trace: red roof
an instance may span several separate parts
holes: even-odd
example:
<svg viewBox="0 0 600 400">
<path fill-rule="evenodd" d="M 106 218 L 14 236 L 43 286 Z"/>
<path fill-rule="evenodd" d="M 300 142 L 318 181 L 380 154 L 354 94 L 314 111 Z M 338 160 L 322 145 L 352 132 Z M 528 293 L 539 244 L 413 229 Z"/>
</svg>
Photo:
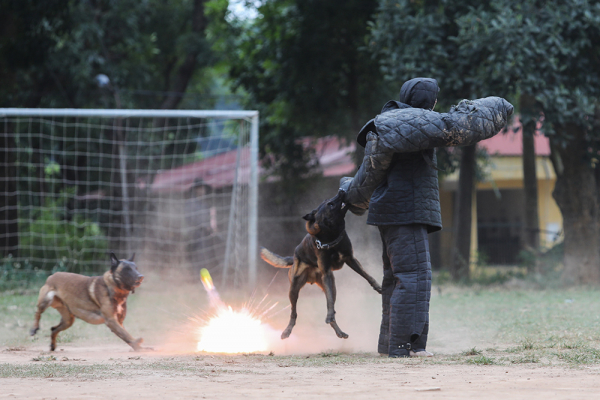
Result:
<svg viewBox="0 0 600 400">
<path fill-rule="evenodd" d="M 319 163 L 319 167 L 324 177 L 348 175 L 355 173 L 355 167 L 353 155 L 355 148 L 355 143 L 346 144 L 345 142 L 334 136 L 305 140 L 305 145 L 311 145 L 315 150 Z"/>
<path fill-rule="evenodd" d="M 214 188 L 220 188 L 226 186 L 232 186 L 236 176 L 236 170 L 237 150 L 232 150 L 208 158 L 159 173 L 155 177 L 150 188 L 154 192 L 186 191 L 191 188 L 195 181 L 200 180 L 204 183 Z M 241 149 L 240 158 L 241 168 L 237 177 L 239 183 L 248 183 L 250 173 L 249 162 L 250 148 L 246 147 Z"/>
<path fill-rule="evenodd" d="M 502 132 L 491 138 L 480 142 L 478 146 L 485 148 L 490 155 L 507 156 L 518 156 L 522 155 L 522 126 L 517 115 L 508 129 L 506 133 Z M 549 139 L 540 132 L 541 123 L 538 124 L 534 139 L 535 154 L 539 156 L 550 156 L 550 150 Z"/>
<path fill-rule="evenodd" d="M 158 173 L 151 184 L 151 191 L 156 192 L 180 192 L 189 190 L 196 180 L 200 180 L 204 183 L 214 188 L 219 188 L 233 185 L 235 177 L 237 150 L 232 150 L 192 163 Z M 307 138 L 303 141 L 306 146 L 313 146 L 319 161 L 320 168 L 324 176 L 334 176 L 349 175 L 353 173 L 355 168 L 352 156 L 354 149 L 354 143 L 349 146 L 342 143 L 335 137 L 326 137 L 317 139 Z M 238 177 L 238 183 L 248 183 L 250 174 L 249 161 L 249 148 L 245 147 L 241 151 L 240 157 L 241 167 Z M 145 184 L 140 180 L 137 185 L 142 186 Z M 259 167 L 259 174 L 263 171 Z"/>
<path fill-rule="evenodd" d="M 196 180 L 201 180 L 205 183 L 215 188 L 227 186 L 232 186 L 235 178 L 235 170 L 237 150 L 233 150 L 176 168 L 158 173 L 151 185 L 152 191 L 157 192 L 187 191 Z M 335 136 L 319 138 L 303 138 L 303 144 L 314 148 L 323 176 L 350 176 L 354 174 L 355 170 L 353 155 L 356 146 L 355 142 L 346 143 Z M 522 152 L 522 125 L 516 116 L 506 133 L 502 133 L 479 143 L 479 146 L 485 148 L 489 154 L 500 156 L 520 156 Z M 245 147 L 241 151 L 240 158 L 242 167 L 238 176 L 238 183 L 248 183 L 250 174 L 249 161 L 249 148 Z M 549 140 L 540 133 L 539 126 L 534 139 L 535 150 L 538 156 L 548 156 L 550 152 Z"/>
</svg>

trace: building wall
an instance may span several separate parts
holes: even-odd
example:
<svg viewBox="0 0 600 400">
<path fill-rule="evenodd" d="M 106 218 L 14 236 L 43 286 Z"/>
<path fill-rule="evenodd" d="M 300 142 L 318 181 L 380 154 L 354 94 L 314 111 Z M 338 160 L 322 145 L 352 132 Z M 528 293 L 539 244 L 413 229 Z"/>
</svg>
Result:
<svg viewBox="0 0 600 400">
<path fill-rule="evenodd" d="M 504 193 L 499 200 L 492 205 L 478 204 L 476 200 L 473 205 L 474 211 L 472 238 L 472 261 L 478 252 L 477 239 L 482 233 L 477 225 L 477 220 L 484 220 L 489 221 L 494 218 L 493 213 L 502 214 L 509 221 L 515 222 L 519 214 L 524 212 L 524 206 L 520 198 L 523 194 L 523 184 L 522 157 L 492 157 L 491 162 L 485 172 L 488 177 L 486 181 L 477 183 L 476 188 L 478 195 L 474 197 L 480 201 L 488 201 Z M 550 160 L 546 157 L 538 156 L 536 162 L 538 182 L 538 203 L 540 238 L 541 248 L 548 248 L 555 244 L 562 229 L 562 217 L 559 209 L 552 195 L 556 178 Z M 452 238 L 454 199 L 458 178 L 458 170 L 444 179 L 440 186 L 440 196 L 444 229 L 440 234 L 440 258 L 442 266 L 450 260 Z M 514 226 L 511 232 L 508 228 L 505 240 L 514 240 Z"/>
<path fill-rule="evenodd" d="M 259 193 L 260 197 L 259 214 L 259 246 L 263 246 L 283 255 L 292 255 L 295 247 L 305 235 L 305 222 L 301 217 L 315 208 L 324 200 L 335 195 L 338 189 L 339 177 L 319 177 L 310 181 L 304 190 L 284 196 L 277 192 L 277 182 L 261 183 Z M 477 192 L 485 194 L 483 198 L 493 196 L 494 190 L 507 193 L 499 204 L 490 207 L 474 204 L 472 239 L 473 247 L 472 255 L 477 255 L 478 219 L 487 218 L 489 213 L 494 212 L 501 207 L 511 211 L 514 217 L 522 207 L 514 200 L 523 189 L 521 157 L 493 157 L 488 173 L 489 180 L 477 184 Z M 547 157 L 537 157 L 539 215 L 542 246 L 548 247 L 555 242 L 555 233 L 562 228 L 562 220 L 560 212 L 552 196 L 555 179 L 551 165 Z M 433 269 L 444 268 L 449 261 L 451 249 L 455 191 L 458 174 L 456 171 L 440 183 L 440 196 L 443 227 L 442 231 L 429 235 Z M 359 217 L 348 213 L 346 218 L 347 230 L 354 246 L 356 256 L 366 268 L 376 275 L 381 268 L 381 244 L 377 228 L 366 225 L 366 215 Z M 271 267 L 261 262 L 262 267 L 269 271 Z"/>
</svg>

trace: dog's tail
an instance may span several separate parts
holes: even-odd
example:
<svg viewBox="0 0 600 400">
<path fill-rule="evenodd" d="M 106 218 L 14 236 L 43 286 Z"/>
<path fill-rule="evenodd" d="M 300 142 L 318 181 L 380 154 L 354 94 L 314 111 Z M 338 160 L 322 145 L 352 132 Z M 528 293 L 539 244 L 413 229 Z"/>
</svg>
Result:
<svg viewBox="0 0 600 400">
<path fill-rule="evenodd" d="M 263 247 L 261 249 L 261 258 L 268 263 L 273 266 L 279 268 L 290 268 L 293 264 L 293 257 L 289 256 L 287 257 L 283 257 L 276 254 Z"/>
</svg>

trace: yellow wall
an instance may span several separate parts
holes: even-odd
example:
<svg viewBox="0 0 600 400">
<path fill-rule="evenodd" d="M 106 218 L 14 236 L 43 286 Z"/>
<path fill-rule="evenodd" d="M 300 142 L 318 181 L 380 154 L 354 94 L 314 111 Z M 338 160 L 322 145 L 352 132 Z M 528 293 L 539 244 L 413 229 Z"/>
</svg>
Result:
<svg viewBox="0 0 600 400">
<path fill-rule="evenodd" d="M 540 242 L 542 248 L 549 247 L 555 239 L 555 235 L 544 231 L 558 231 L 562 229 L 562 215 L 552 196 L 556 178 L 550 160 L 546 157 L 536 157 L 536 172 L 538 180 L 538 199 L 539 225 L 541 231 Z M 490 164 L 485 172 L 489 179 L 484 182 L 479 182 L 476 187 L 477 190 L 505 189 L 523 189 L 522 157 L 508 157 L 492 156 Z M 458 170 L 446 177 L 440 185 L 440 196 L 442 217 L 445 234 L 441 237 L 442 259 L 449 260 L 451 244 L 451 234 L 453 223 L 452 218 L 454 210 L 453 193 L 456 189 L 458 178 Z M 472 258 L 476 253 L 477 245 L 477 217 L 476 195 L 473 200 Z"/>
</svg>

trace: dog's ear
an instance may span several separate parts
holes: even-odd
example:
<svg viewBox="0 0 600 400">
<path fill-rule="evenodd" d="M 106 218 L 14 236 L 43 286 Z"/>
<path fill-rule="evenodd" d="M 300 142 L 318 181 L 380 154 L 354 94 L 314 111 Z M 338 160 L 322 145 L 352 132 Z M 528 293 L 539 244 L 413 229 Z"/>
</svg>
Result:
<svg viewBox="0 0 600 400">
<path fill-rule="evenodd" d="M 130 258 L 129 260 L 130 262 L 134 262 L 135 255 L 135 251 Z"/>
<path fill-rule="evenodd" d="M 118 266 L 119 265 L 119 261 L 115 254 L 112 251 L 110 254 L 111 268 L 111 272 L 114 272 Z"/>
<path fill-rule="evenodd" d="M 315 220 L 315 213 L 314 211 L 309 214 L 304 215 L 302 218 L 307 221 L 314 222 Z"/>
<path fill-rule="evenodd" d="M 308 233 L 312 235 L 316 235 L 321 231 L 320 227 L 318 223 L 313 221 L 307 221 L 306 224 L 306 229 Z"/>
</svg>

